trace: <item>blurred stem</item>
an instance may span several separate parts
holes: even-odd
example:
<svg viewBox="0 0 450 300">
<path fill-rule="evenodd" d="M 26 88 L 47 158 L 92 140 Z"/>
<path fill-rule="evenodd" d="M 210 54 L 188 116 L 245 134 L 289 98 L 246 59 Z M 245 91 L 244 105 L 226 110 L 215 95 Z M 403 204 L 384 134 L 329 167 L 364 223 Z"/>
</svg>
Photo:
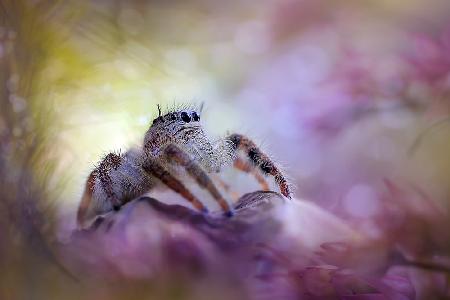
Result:
<svg viewBox="0 0 450 300">
<path fill-rule="evenodd" d="M 421 132 L 419 134 L 410 147 L 408 151 L 408 155 L 413 155 L 417 150 L 423 142 L 427 135 L 432 132 L 432 131 L 437 129 L 443 125 L 448 124 L 450 120 L 450 117 L 447 117 L 432 124 Z"/>
<path fill-rule="evenodd" d="M 448 273 L 450 276 L 450 266 L 446 266 L 424 261 L 411 261 L 405 260 L 402 264 L 402 265 L 414 267 L 431 271 L 441 272 Z"/>
<path fill-rule="evenodd" d="M 62 268 L 53 254 L 53 250 L 50 244 L 54 239 L 54 212 L 47 207 L 48 195 L 45 190 L 45 177 L 39 176 L 39 171 L 48 167 L 45 158 L 52 146 L 49 135 L 54 125 L 54 118 L 43 96 L 41 73 L 49 57 L 49 48 L 55 44 L 57 35 L 49 17 L 55 14 L 61 1 L 41 1 L 33 3 L 25 0 L 1 0 L 0 5 L 0 25 L 4 32 L 0 42 L 5 49 L 3 57 L 0 57 L 0 101 L 2 108 L 0 112 L 0 122 L 5 125 L 0 127 L 0 175 L 2 179 L 0 183 L 0 214 L 0 229 L 6 257 L 0 257 L 0 263 L 21 270 L 32 279 L 36 276 L 42 276 L 41 272 L 42 262 L 52 262 L 58 269 Z M 32 269 L 33 264 L 38 266 L 37 270 Z"/>
<path fill-rule="evenodd" d="M 445 263 L 438 264 L 440 263 L 433 262 L 428 259 L 412 259 L 406 258 L 401 252 L 395 251 L 391 253 L 390 262 L 395 265 L 408 266 L 426 270 L 447 273 L 450 275 L 450 266 L 448 263 L 444 264 Z"/>
</svg>

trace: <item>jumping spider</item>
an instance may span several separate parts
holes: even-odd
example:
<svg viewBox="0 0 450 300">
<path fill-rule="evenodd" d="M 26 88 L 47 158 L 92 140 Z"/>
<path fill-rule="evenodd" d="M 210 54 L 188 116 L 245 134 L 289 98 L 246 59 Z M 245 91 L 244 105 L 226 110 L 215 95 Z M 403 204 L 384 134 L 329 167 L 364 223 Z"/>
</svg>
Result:
<svg viewBox="0 0 450 300">
<path fill-rule="evenodd" d="M 225 138 L 213 142 L 204 132 L 200 123 L 200 110 L 194 108 L 176 109 L 162 115 L 158 105 L 159 114 L 147 131 L 141 148 L 133 148 L 122 154 L 114 153 L 107 154 L 94 170 L 90 174 L 86 182 L 84 192 L 77 213 L 77 221 L 80 227 L 90 218 L 119 208 L 129 201 L 151 190 L 162 183 L 168 188 L 179 194 L 201 212 L 208 213 L 207 209 L 202 203 L 177 177 L 182 170 L 194 179 L 201 188 L 206 189 L 220 206 L 226 215 L 231 216 L 233 213 L 228 203 L 220 193 L 208 174 L 217 173 L 226 165 L 231 164 L 236 168 L 244 172 L 253 174 L 264 190 L 268 190 L 268 185 L 264 178 L 261 174 L 273 176 L 281 191 L 284 196 L 291 198 L 290 187 L 285 177 L 274 163 L 248 138 L 240 134 L 232 134 Z M 237 155 L 238 150 L 243 152 L 244 158 Z"/>
</svg>

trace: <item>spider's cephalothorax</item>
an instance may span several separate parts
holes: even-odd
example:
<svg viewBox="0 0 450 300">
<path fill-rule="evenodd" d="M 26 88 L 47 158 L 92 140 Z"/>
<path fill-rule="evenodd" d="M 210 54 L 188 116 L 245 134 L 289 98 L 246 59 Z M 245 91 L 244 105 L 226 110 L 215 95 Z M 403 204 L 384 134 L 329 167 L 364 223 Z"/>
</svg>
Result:
<svg viewBox="0 0 450 300">
<path fill-rule="evenodd" d="M 195 110 L 183 110 L 170 112 L 162 116 L 161 115 L 156 118 L 147 132 L 144 139 L 144 151 L 151 156 L 158 157 L 170 143 L 177 145 L 188 154 L 208 172 L 220 171 L 220 168 L 231 161 L 233 154 L 231 144 L 226 140 L 211 141 L 202 128 L 200 124 L 200 114 Z"/>
<path fill-rule="evenodd" d="M 178 193 L 200 211 L 207 212 L 206 208 L 178 178 L 179 167 L 196 181 L 198 185 L 207 190 L 227 215 L 231 216 L 232 212 L 228 203 L 223 197 L 208 174 L 220 171 L 223 166 L 230 164 L 242 171 L 253 174 L 264 190 L 268 190 L 268 186 L 263 175 L 273 176 L 281 191 L 284 196 L 291 198 L 290 188 L 286 179 L 277 166 L 248 138 L 239 134 L 233 134 L 223 139 L 212 141 L 205 133 L 200 124 L 200 111 L 193 108 L 170 111 L 162 116 L 160 109 L 158 116 L 153 122 L 145 135 L 142 147 L 131 149 L 122 154 L 109 153 L 90 174 L 86 182 L 84 194 L 78 209 L 77 220 L 80 227 L 89 218 L 119 208 L 127 202 L 149 191 L 156 186 L 162 184 Z M 244 158 L 240 157 L 236 152 L 243 152 Z"/>
</svg>

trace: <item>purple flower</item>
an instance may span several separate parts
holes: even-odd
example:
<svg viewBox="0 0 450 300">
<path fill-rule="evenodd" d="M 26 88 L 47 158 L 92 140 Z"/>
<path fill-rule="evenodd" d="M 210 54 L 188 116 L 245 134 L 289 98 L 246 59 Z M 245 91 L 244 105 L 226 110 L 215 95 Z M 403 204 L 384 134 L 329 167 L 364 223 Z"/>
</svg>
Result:
<svg viewBox="0 0 450 300">
<path fill-rule="evenodd" d="M 248 299 L 300 299 L 415 299 L 416 288 L 406 270 L 391 267 L 398 262 L 392 259 L 393 243 L 372 240 L 359 231 L 351 229 L 345 222 L 310 203 L 301 200 L 287 201 L 278 194 L 271 192 L 256 192 L 243 196 L 236 205 L 236 215 L 230 219 L 217 214 L 204 215 L 183 206 L 163 204 L 154 199 L 145 197 L 131 202 L 118 212 L 106 216 L 89 229 L 75 232 L 70 243 L 63 250 L 65 261 L 80 278 L 88 278 L 100 284 L 105 281 L 127 283 L 146 281 L 165 291 L 175 284 L 182 284 L 186 298 L 194 297 L 195 293 L 212 293 L 210 287 L 214 285 L 214 292 L 219 298 Z"/>
</svg>

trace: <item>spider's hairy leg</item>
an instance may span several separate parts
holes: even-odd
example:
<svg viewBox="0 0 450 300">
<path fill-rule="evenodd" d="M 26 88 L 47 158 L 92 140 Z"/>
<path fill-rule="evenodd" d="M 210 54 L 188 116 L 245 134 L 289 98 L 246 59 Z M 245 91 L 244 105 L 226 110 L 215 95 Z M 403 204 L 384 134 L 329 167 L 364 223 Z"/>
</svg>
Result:
<svg viewBox="0 0 450 300">
<path fill-rule="evenodd" d="M 267 182 L 263 176 L 255 169 L 256 167 L 249 162 L 244 160 L 241 158 L 236 156 L 233 165 L 235 168 L 246 173 L 252 174 L 261 186 L 262 190 L 266 191 L 270 190 Z"/>
<path fill-rule="evenodd" d="M 217 182 L 219 186 L 221 186 L 224 190 L 226 192 L 231 195 L 232 199 L 237 201 L 238 200 L 240 196 L 239 193 L 236 192 L 232 190 L 229 184 L 227 183 L 221 178 L 216 174 L 211 174 L 211 178 L 216 182 Z"/>
<path fill-rule="evenodd" d="M 209 192 L 220 206 L 227 216 L 232 216 L 233 213 L 227 201 L 223 197 L 210 178 L 204 170 L 185 152 L 180 148 L 174 144 L 170 144 L 165 148 L 164 152 L 166 157 L 170 162 L 175 163 L 185 168 L 188 174 L 195 179 L 198 184 Z"/>
<path fill-rule="evenodd" d="M 94 206 L 102 205 L 116 207 L 120 207 L 120 200 L 114 193 L 113 181 L 111 176 L 111 172 L 119 167 L 122 162 L 122 158 L 121 155 L 114 153 L 108 153 L 100 163 L 90 174 L 86 182 L 84 192 L 77 213 L 77 222 L 79 226 L 82 226 L 89 212 L 92 203 Z M 93 197 L 98 201 L 98 195 L 100 195 L 100 203 L 93 203 Z M 109 210 L 105 207 L 99 210 Z M 94 193 L 97 193 L 97 197 L 95 197 Z"/>
<path fill-rule="evenodd" d="M 162 182 L 168 187 L 180 195 L 191 203 L 197 209 L 202 212 L 207 213 L 208 211 L 206 207 L 187 189 L 183 183 L 176 178 L 160 164 L 156 161 L 153 157 L 147 156 L 145 160 L 142 165 L 142 169 L 150 175 L 157 178 Z"/>
<path fill-rule="evenodd" d="M 86 182 L 82 198 L 77 211 L 77 223 L 80 228 L 83 224 L 85 219 L 92 200 L 92 198 L 94 187 L 95 181 L 97 177 L 97 171 L 95 168 L 95 170 L 91 172 Z"/>
<path fill-rule="evenodd" d="M 113 153 L 111 152 L 105 156 L 103 160 L 102 160 L 97 168 L 97 172 L 100 183 L 100 185 L 104 192 L 107 198 L 112 205 L 114 209 L 119 209 L 122 204 L 120 200 L 115 193 L 113 184 L 112 171 L 117 169 L 121 164 L 124 158 L 119 154 Z"/>
<path fill-rule="evenodd" d="M 280 189 L 281 193 L 288 198 L 292 199 L 291 189 L 285 177 L 279 169 L 270 159 L 267 155 L 262 152 L 256 145 L 255 143 L 245 136 L 240 134 L 231 134 L 228 138 L 232 143 L 234 151 L 243 151 L 252 163 L 253 165 L 257 167 L 265 174 L 273 176 Z"/>
</svg>

